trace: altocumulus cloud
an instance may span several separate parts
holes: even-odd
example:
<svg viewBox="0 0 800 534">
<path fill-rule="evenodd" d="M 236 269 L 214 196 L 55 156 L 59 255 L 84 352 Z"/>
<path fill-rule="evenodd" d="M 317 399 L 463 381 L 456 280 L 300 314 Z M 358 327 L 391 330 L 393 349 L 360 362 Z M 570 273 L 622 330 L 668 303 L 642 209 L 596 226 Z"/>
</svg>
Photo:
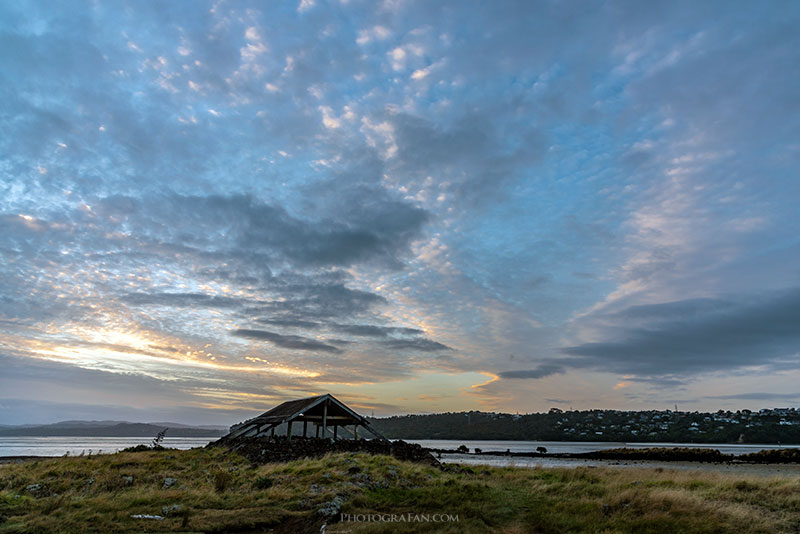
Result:
<svg viewBox="0 0 800 534">
<path fill-rule="evenodd" d="M 225 250 L 237 257 L 256 254 L 261 251 L 278 256 L 299 266 L 346 266 L 358 263 L 374 261 L 393 266 L 401 265 L 399 256 L 407 251 L 411 240 L 418 236 L 429 215 L 426 211 L 409 203 L 391 199 L 387 193 L 364 189 L 362 199 L 371 209 L 344 212 L 337 217 L 311 221 L 292 216 L 284 208 L 268 204 L 249 196 L 203 196 L 165 195 L 146 198 L 114 197 L 100 199 L 95 210 L 106 217 L 105 228 L 111 230 L 116 222 L 153 241 L 164 244 L 172 243 L 204 250 Z"/>
<path fill-rule="evenodd" d="M 497 374 L 502 378 L 517 379 L 538 379 L 557 374 L 563 373 L 565 370 L 563 364 L 549 363 L 543 363 L 532 369 L 518 370 L 502 371 Z"/>
<path fill-rule="evenodd" d="M 247 329 L 238 329 L 231 332 L 235 336 L 256 340 L 263 340 L 268 341 L 280 347 L 299 350 L 314 351 L 337 353 L 342 352 L 337 347 L 312 339 L 294 335 L 284 335 L 268 331 Z"/>
</svg>

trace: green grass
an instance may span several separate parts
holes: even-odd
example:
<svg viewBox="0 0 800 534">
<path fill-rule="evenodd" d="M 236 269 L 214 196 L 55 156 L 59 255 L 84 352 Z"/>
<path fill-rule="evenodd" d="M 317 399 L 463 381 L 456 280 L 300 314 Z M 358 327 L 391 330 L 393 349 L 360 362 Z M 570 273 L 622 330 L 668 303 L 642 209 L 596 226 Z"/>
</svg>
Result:
<svg viewBox="0 0 800 534">
<path fill-rule="evenodd" d="M 221 449 L 199 449 L 188 451 L 171 450 L 55 459 L 0 466 L 0 533 L 195 532 L 251 531 L 274 528 L 276 532 L 318 532 L 322 522 L 315 511 L 338 495 L 344 500 L 344 514 L 457 514 L 459 522 L 349 522 L 328 525 L 327 532 L 554 533 L 775 533 L 800 531 L 800 477 L 745 477 L 702 472 L 638 469 L 588 468 L 529 469 L 511 468 L 478 468 L 472 473 L 444 472 L 435 468 L 399 461 L 391 457 L 362 454 L 336 454 L 317 459 L 253 466 L 240 456 Z M 162 507 L 179 504 L 182 509 L 162 521 L 130 518 L 132 514 L 161 515 Z M 167 476 L 177 481 L 172 487 L 163 487 Z M 38 493 L 25 489 L 39 483 Z"/>
</svg>

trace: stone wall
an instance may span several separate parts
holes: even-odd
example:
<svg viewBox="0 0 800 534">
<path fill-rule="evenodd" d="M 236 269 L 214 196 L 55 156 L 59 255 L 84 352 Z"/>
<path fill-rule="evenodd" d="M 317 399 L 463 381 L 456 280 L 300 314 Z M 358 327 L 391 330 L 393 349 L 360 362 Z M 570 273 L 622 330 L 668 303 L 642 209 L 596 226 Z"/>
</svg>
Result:
<svg viewBox="0 0 800 534">
<path fill-rule="evenodd" d="M 373 454 L 391 455 L 401 460 L 422 463 L 438 467 L 439 463 L 428 450 L 417 444 L 407 443 L 401 440 L 391 442 L 376 439 L 370 440 L 363 439 L 355 440 L 342 439 L 336 440 L 317 438 L 302 438 L 294 437 L 290 440 L 282 436 L 273 437 L 246 437 L 212 443 L 208 446 L 224 446 L 243 455 L 250 461 L 257 464 L 276 462 L 282 462 L 311 457 L 319 457 L 329 453 L 348 452 L 361 452 Z"/>
</svg>

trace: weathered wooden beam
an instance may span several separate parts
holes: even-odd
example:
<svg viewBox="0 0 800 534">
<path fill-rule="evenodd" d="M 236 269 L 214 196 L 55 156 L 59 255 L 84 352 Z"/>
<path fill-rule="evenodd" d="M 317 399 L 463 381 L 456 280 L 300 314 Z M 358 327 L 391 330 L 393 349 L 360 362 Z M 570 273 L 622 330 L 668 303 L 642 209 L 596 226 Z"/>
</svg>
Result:
<svg viewBox="0 0 800 534">
<path fill-rule="evenodd" d="M 306 438 L 307 436 L 307 421 L 303 421 L 303 438 Z"/>
<path fill-rule="evenodd" d="M 376 437 L 382 440 L 383 441 L 390 441 L 385 437 L 377 431 L 370 425 L 366 421 L 361 425 L 368 431 Z"/>
<path fill-rule="evenodd" d="M 328 415 L 327 419 L 330 421 L 336 420 L 337 421 L 347 422 L 351 423 L 359 420 L 349 416 L 344 416 Z M 323 416 L 302 416 L 293 419 L 299 421 L 306 421 L 315 422 L 323 420 Z"/>
<path fill-rule="evenodd" d="M 335 440 L 337 439 L 337 435 L 338 425 L 334 423 L 333 427 L 334 429 L 333 435 L 333 439 Z"/>
<path fill-rule="evenodd" d="M 325 438 L 325 434 L 327 429 L 328 415 L 328 402 L 327 399 L 323 407 L 323 421 L 322 437 Z"/>
<path fill-rule="evenodd" d="M 293 421 L 289 421 L 287 424 L 287 437 L 290 442 L 292 438 L 292 429 Z"/>
</svg>

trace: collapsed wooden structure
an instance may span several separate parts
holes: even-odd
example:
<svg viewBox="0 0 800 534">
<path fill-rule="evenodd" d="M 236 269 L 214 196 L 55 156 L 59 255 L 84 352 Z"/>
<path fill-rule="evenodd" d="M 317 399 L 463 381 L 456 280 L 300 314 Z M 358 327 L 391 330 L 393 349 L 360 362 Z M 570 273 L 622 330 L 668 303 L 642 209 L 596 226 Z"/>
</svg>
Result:
<svg viewBox="0 0 800 534">
<path fill-rule="evenodd" d="M 339 439 L 339 427 L 347 429 L 354 439 L 358 439 L 358 428 L 362 427 L 380 440 L 388 440 L 371 427 L 367 419 L 354 411 L 330 394 L 317 396 L 285 402 L 262 414 L 232 427 L 230 433 L 220 439 L 219 444 L 247 437 L 261 437 L 274 436 L 276 427 L 286 423 L 286 436 L 291 440 L 293 433 L 293 423 L 302 422 L 302 437 L 308 437 L 309 423 L 315 426 L 314 437 Z M 329 427 L 333 428 L 332 434 Z"/>
</svg>

